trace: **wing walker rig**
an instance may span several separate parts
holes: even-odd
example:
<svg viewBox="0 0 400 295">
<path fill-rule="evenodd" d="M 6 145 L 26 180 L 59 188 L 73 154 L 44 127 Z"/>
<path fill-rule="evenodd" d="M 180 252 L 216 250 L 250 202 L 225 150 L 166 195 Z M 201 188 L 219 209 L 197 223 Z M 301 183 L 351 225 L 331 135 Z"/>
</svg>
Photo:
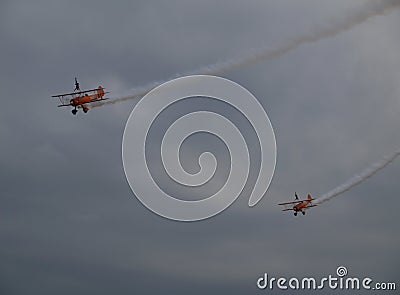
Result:
<svg viewBox="0 0 400 295">
<path fill-rule="evenodd" d="M 294 212 L 294 216 L 297 216 L 298 212 L 301 212 L 304 216 L 307 209 L 317 206 L 317 204 L 313 204 L 312 201 L 315 200 L 309 193 L 307 197 L 308 198 L 301 200 L 299 199 L 296 192 L 295 193 L 295 201 L 282 203 L 281 203 L 277 205 L 284 206 L 284 209 L 281 211 L 292 211 Z"/>
<path fill-rule="evenodd" d="M 98 86 L 98 88 L 81 91 L 79 82 L 75 77 L 75 87 L 74 92 L 70 93 L 60 94 L 51 96 L 59 99 L 61 104 L 57 107 L 64 107 L 69 106 L 73 107 L 72 114 L 76 115 L 80 107 L 83 111 L 86 114 L 89 110 L 88 104 L 109 99 L 104 97 L 107 92 L 105 92 L 103 86 Z"/>
</svg>

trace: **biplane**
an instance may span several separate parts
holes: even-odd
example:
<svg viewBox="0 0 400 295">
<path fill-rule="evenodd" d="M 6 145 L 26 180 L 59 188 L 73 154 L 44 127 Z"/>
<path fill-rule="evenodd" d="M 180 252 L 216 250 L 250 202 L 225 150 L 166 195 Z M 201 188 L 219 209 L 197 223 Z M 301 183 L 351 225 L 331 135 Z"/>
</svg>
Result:
<svg viewBox="0 0 400 295">
<path fill-rule="evenodd" d="M 317 206 L 316 204 L 312 204 L 312 200 L 314 200 L 310 194 L 308 194 L 307 199 L 301 200 L 299 200 L 299 199 L 296 192 L 295 193 L 295 201 L 277 204 L 279 205 L 287 207 L 281 211 L 289 211 L 293 210 L 294 212 L 294 216 L 297 216 L 298 212 L 301 212 L 304 216 L 305 214 L 305 210 L 309 209 L 309 208 Z"/>
<path fill-rule="evenodd" d="M 103 86 L 98 86 L 98 88 L 81 91 L 79 82 L 75 77 L 75 87 L 74 92 L 70 93 L 60 94 L 51 96 L 54 97 L 59 98 L 61 104 L 57 107 L 62 107 L 69 106 L 73 107 L 72 114 L 77 115 L 78 108 L 82 108 L 83 112 L 86 113 L 89 111 L 87 104 L 104 100 L 106 100 L 109 98 L 104 98 L 104 95 L 109 92 L 105 92 Z"/>
</svg>

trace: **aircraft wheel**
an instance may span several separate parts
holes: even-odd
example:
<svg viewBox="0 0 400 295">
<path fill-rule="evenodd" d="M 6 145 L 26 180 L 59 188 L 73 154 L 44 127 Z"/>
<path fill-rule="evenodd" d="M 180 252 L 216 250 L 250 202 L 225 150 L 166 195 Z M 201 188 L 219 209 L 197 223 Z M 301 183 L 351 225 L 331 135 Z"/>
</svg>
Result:
<svg viewBox="0 0 400 295">
<path fill-rule="evenodd" d="M 305 215 L 305 213 L 306 212 L 302 211 L 302 214 Z"/>
<path fill-rule="evenodd" d="M 72 112 L 73 115 L 76 115 L 77 114 L 77 110 L 75 109 L 73 109 Z"/>
<path fill-rule="evenodd" d="M 297 216 L 297 212 L 296 213 L 295 211 L 294 216 Z"/>
</svg>

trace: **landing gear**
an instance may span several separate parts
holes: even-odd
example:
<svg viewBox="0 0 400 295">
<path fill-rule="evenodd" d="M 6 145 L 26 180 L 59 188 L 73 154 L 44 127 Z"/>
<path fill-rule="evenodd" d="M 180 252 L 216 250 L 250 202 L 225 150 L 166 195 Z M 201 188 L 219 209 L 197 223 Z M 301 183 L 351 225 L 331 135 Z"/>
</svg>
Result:
<svg viewBox="0 0 400 295">
<path fill-rule="evenodd" d="M 305 211 L 302 211 L 302 214 L 305 215 Z"/>
<path fill-rule="evenodd" d="M 294 212 L 294 216 L 297 216 L 297 212 Z"/>
<path fill-rule="evenodd" d="M 77 109 L 73 109 L 72 112 L 73 115 L 76 115 L 77 113 Z"/>
</svg>

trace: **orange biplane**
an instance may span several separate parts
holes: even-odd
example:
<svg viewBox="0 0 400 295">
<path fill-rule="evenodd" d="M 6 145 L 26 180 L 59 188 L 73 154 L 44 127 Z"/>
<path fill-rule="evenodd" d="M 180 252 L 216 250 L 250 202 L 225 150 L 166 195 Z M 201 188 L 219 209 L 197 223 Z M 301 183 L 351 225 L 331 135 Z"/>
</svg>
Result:
<svg viewBox="0 0 400 295">
<path fill-rule="evenodd" d="M 309 193 L 307 199 L 301 200 L 299 200 L 299 199 L 296 192 L 295 193 L 295 201 L 291 202 L 281 203 L 277 205 L 280 205 L 288 207 L 282 210 L 283 211 L 289 211 L 293 210 L 294 211 L 294 215 L 297 216 L 297 213 L 300 212 L 304 215 L 305 215 L 305 210 L 309 209 L 309 208 L 317 206 L 316 204 L 312 204 L 312 200 L 314 200 L 310 194 Z"/>
<path fill-rule="evenodd" d="M 85 114 L 89 111 L 88 104 L 99 101 L 106 100 L 109 98 L 104 98 L 104 95 L 109 92 L 105 92 L 103 86 L 98 86 L 98 88 L 82 91 L 81 92 L 79 83 L 75 77 L 75 87 L 74 92 L 70 93 L 54 95 L 51 97 L 55 97 L 59 98 L 61 104 L 57 106 L 60 107 L 69 106 L 73 107 L 72 114 L 76 115 L 77 111 L 77 108 L 82 108 Z"/>
</svg>

